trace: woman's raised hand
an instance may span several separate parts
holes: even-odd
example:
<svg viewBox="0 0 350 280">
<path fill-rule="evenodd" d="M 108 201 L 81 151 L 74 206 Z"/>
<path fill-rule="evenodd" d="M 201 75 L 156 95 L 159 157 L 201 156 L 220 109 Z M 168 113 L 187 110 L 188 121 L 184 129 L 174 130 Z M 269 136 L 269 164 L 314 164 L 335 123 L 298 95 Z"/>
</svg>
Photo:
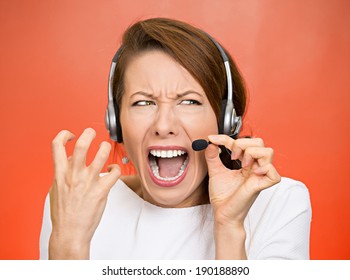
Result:
<svg viewBox="0 0 350 280">
<path fill-rule="evenodd" d="M 280 176 L 272 164 L 273 154 L 273 150 L 264 146 L 263 140 L 256 138 L 244 138 L 235 140 L 226 135 L 210 135 L 209 139 L 214 145 L 210 144 L 205 153 L 208 166 L 210 201 L 220 222 L 225 223 L 243 223 L 245 217 L 251 206 L 261 190 L 263 190 L 279 182 Z M 230 170 L 224 166 L 219 157 L 219 152 L 215 144 L 224 146 L 231 151 L 231 160 L 239 159 L 242 163 L 242 168 L 238 170 Z"/>
<path fill-rule="evenodd" d="M 214 210 L 215 228 L 215 234 L 217 250 L 217 258 L 245 258 L 244 246 L 245 234 L 243 224 L 246 216 L 251 206 L 261 191 L 272 186 L 281 180 L 280 176 L 272 164 L 273 154 L 273 150 L 264 146 L 263 140 L 256 138 L 244 138 L 235 140 L 226 135 L 212 135 L 208 138 L 214 145 L 209 145 L 205 152 L 206 159 L 208 167 L 209 181 L 209 197 Z M 240 159 L 242 163 L 242 168 L 238 170 L 230 170 L 224 166 L 219 157 L 219 145 L 224 146 L 231 151 L 231 159 L 234 160 Z M 236 251 L 228 245 L 228 239 L 236 244 L 236 248 L 238 248 L 237 244 L 241 245 L 241 249 Z"/>
<path fill-rule="evenodd" d="M 108 174 L 101 177 L 100 173 L 109 156 L 111 149 L 111 145 L 107 142 L 102 142 L 99 149 L 90 165 L 86 167 L 86 158 L 89 147 L 96 134 L 93 129 L 87 128 L 82 134 L 77 141 L 72 156 L 67 157 L 65 146 L 68 141 L 74 139 L 74 135 L 70 132 L 66 130 L 59 132 L 52 142 L 52 149 L 54 165 L 54 180 L 50 192 L 50 200 L 52 227 L 52 231 L 49 243 L 49 259 L 85 259 L 89 258 L 90 246 L 90 242 L 102 216 L 106 204 L 108 193 L 120 176 L 120 170 L 119 166 L 115 164 L 108 166 Z"/>
</svg>

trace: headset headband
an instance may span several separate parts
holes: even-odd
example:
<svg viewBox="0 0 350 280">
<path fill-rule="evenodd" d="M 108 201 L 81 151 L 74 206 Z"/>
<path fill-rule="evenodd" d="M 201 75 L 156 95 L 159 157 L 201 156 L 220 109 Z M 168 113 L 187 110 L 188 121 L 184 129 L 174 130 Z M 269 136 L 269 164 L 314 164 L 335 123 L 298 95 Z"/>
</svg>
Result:
<svg viewBox="0 0 350 280">
<path fill-rule="evenodd" d="M 242 117 L 236 115 L 236 113 L 233 102 L 233 90 L 232 77 L 231 73 L 229 60 L 227 54 L 217 41 L 208 34 L 209 33 L 204 32 L 211 40 L 215 45 L 219 51 L 221 55 L 224 65 L 226 74 L 227 86 L 227 96 L 226 103 L 224 107 L 221 112 L 222 116 L 220 119 L 220 132 L 230 136 L 234 138 L 237 138 L 242 126 Z M 122 141 L 122 135 L 121 126 L 119 122 L 119 114 L 118 105 L 115 101 L 113 95 L 113 85 L 115 70 L 118 61 L 124 46 L 121 46 L 113 57 L 110 69 L 109 77 L 108 90 L 108 102 L 105 121 L 108 132 L 109 131 L 111 140 L 121 143 Z"/>
</svg>

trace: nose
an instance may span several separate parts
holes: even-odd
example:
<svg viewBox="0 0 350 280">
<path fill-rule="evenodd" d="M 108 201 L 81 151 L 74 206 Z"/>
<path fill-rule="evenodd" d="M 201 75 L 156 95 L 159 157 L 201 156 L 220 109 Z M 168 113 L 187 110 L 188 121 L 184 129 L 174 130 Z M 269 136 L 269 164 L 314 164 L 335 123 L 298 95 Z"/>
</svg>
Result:
<svg viewBox="0 0 350 280">
<path fill-rule="evenodd" d="M 162 138 L 166 138 L 170 136 L 174 136 L 178 135 L 179 130 L 178 121 L 175 113 L 173 109 L 171 106 L 160 106 L 156 115 L 153 128 L 154 130 L 154 134 Z"/>
</svg>

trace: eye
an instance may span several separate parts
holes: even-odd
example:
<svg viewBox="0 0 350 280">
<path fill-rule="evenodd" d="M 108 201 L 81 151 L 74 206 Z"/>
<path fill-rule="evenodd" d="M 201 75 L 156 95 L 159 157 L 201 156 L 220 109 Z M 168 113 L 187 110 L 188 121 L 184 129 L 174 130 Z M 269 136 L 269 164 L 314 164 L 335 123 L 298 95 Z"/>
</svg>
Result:
<svg viewBox="0 0 350 280">
<path fill-rule="evenodd" d="M 132 106 L 146 106 L 155 105 L 155 102 L 148 100 L 139 100 L 141 101 L 137 101 L 132 104 Z"/>
<path fill-rule="evenodd" d="M 180 101 L 180 104 L 185 105 L 201 105 L 201 103 L 199 101 L 195 100 L 184 100 Z"/>
</svg>

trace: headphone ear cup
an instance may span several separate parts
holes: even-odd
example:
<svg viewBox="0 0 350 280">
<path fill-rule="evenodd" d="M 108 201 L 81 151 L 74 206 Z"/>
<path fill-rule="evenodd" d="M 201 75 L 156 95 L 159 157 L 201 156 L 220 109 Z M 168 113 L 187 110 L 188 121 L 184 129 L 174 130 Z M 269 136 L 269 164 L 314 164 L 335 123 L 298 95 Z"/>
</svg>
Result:
<svg viewBox="0 0 350 280">
<path fill-rule="evenodd" d="M 231 105 L 227 104 L 227 100 L 225 98 L 222 102 L 221 108 L 221 112 L 219 126 L 219 133 L 228 135 L 233 138 L 236 139 L 238 136 L 240 132 L 242 125 L 242 120 L 241 116 L 237 117 L 236 112 L 233 106 L 233 104 Z"/>
<path fill-rule="evenodd" d="M 121 125 L 120 124 L 119 111 L 116 105 L 114 105 L 116 114 L 115 116 L 116 124 L 115 134 L 116 132 L 116 139 L 118 143 L 122 143 L 123 141 Z"/>
<path fill-rule="evenodd" d="M 105 124 L 110 136 L 110 138 L 114 141 L 118 140 L 117 139 L 116 134 L 116 125 L 115 112 L 113 103 L 109 102 L 107 106 L 106 114 L 105 119 Z"/>
<path fill-rule="evenodd" d="M 222 102 L 221 109 L 221 113 L 219 127 L 219 132 L 222 134 L 231 135 L 234 130 L 236 126 L 234 120 L 235 122 L 235 111 L 233 105 L 233 103 L 227 103 L 226 99 L 225 98 Z"/>
<path fill-rule="evenodd" d="M 122 135 L 121 128 L 119 120 L 119 111 L 117 107 L 114 103 L 110 102 L 109 102 L 107 107 L 105 119 L 105 124 L 110 136 L 110 137 L 113 141 L 117 141 L 118 143 L 122 143 Z"/>
<path fill-rule="evenodd" d="M 117 141 L 118 143 L 122 143 L 122 135 L 120 123 L 119 118 L 119 112 L 118 107 L 115 102 L 113 95 L 113 85 L 115 70 L 119 58 L 122 52 L 123 48 L 122 45 L 118 50 L 114 56 L 112 61 L 109 75 L 108 86 L 108 102 L 105 119 L 105 122 L 107 130 L 109 131 L 110 137 L 113 141 Z"/>
<path fill-rule="evenodd" d="M 225 118 L 225 114 L 227 101 L 225 98 L 223 101 L 222 99 L 221 111 L 219 123 L 219 134 L 224 134 L 224 128 Z"/>
</svg>

